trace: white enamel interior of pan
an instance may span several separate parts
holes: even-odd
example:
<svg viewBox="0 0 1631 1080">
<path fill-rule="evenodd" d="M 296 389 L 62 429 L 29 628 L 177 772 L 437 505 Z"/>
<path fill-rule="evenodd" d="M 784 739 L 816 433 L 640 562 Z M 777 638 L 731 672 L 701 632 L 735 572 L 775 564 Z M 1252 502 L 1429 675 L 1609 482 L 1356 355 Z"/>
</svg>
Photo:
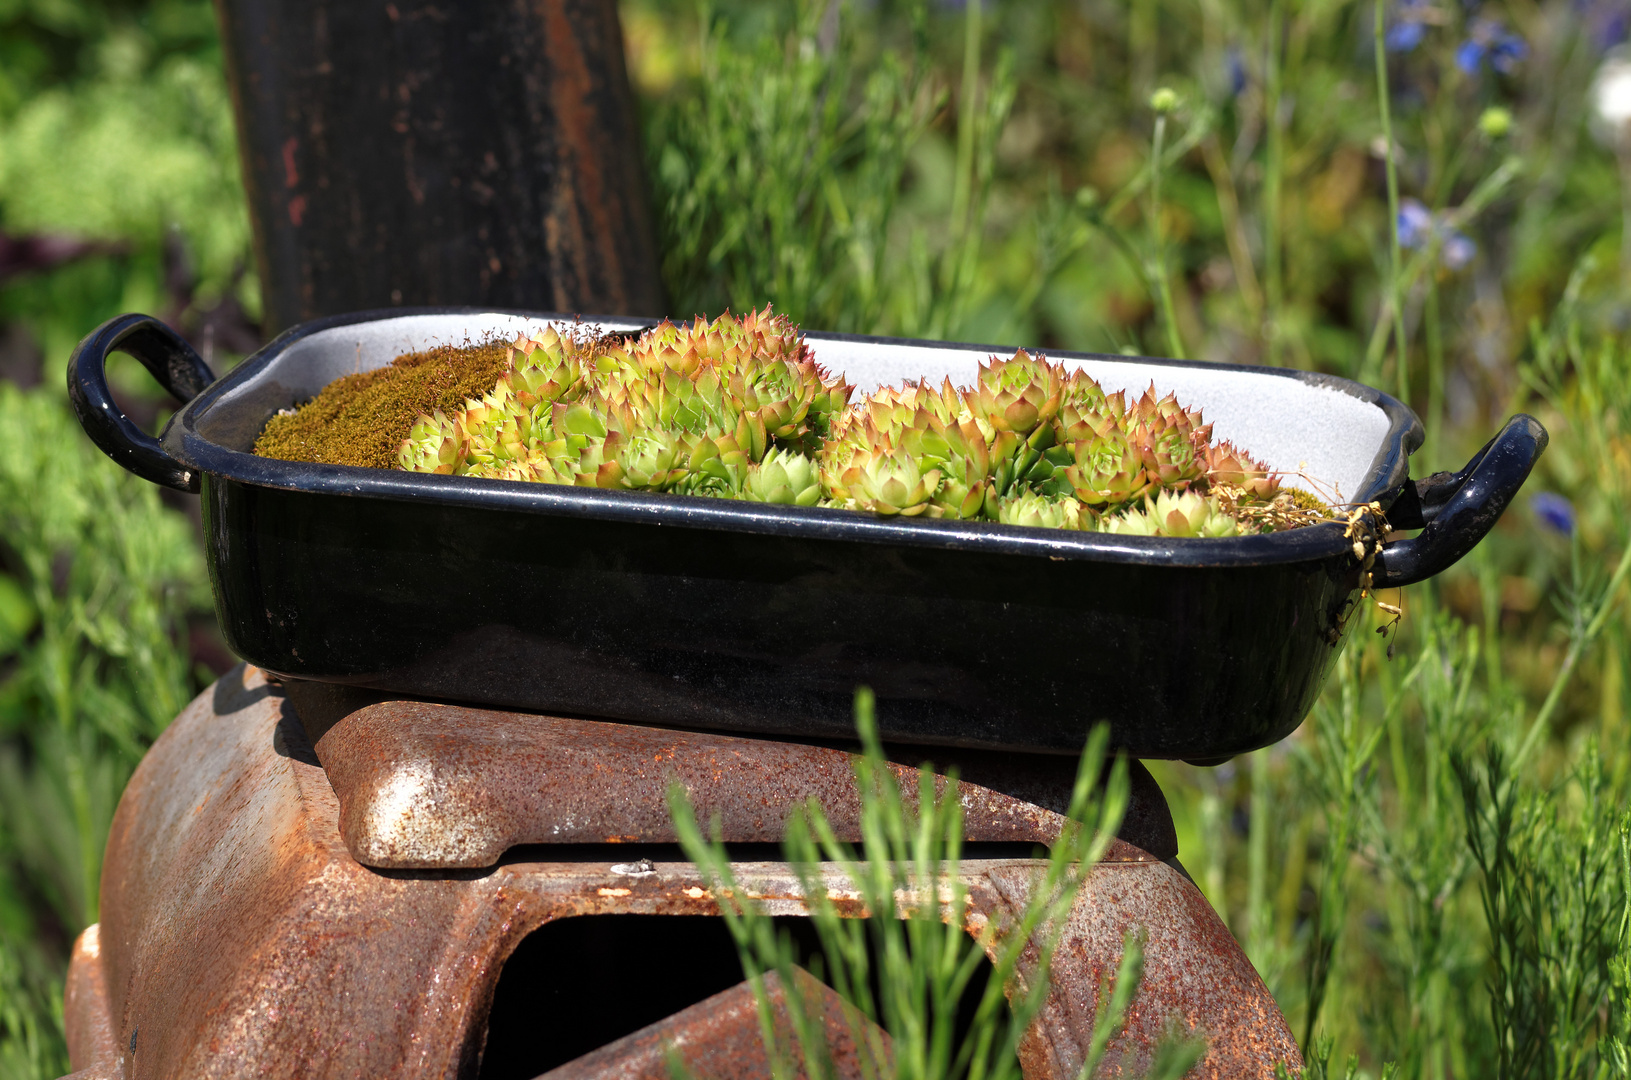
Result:
<svg viewBox="0 0 1631 1080">
<path fill-rule="evenodd" d="M 1062 358 L 1062 363 L 1088 371 L 1108 392 L 1122 391 L 1137 398 L 1153 381 L 1157 394 L 1174 393 L 1185 407 L 1201 407 L 1205 420 L 1214 424 L 1214 437 L 1236 443 L 1285 476 L 1285 481 L 1336 503 L 1348 500 L 1361 488 L 1389 431 L 1388 418 L 1381 408 L 1340 391 L 1281 376 L 1198 367 L 1170 367 L 1131 360 Z M 292 344 L 285 353 L 315 378 L 313 390 L 340 376 L 385 365 L 397 356 L 441 344 L 464 344 L 541 329 L 551 321 L 495 313 L 471 315 L 415 315 L 338 327 L 314 333 Z M 861 392 L 926 377 L 936 382 L 948 376 L 956 386 L 971 383 L 988 350 L 811 339 L 817 360 L 834 372 L 842 372 Z M 583 324 L 585 329 L 612 331 L 648 325 L 644 320 L 608 320 Z"/>
<path fill-rule="evenodd" d="M 540 331 L 558 320 L 534 319 L 499 313 L 474 314 L 414 315 L 352 324 L 315 332 L 290 345 L 283 355 L 300 360 L 297 366 L 314 375 L 318 387 L 345 375 L 382 367 L 400 355 L 442 345 L 476 344 L 497 337 L 512 338 L 519 332 Z M 650 325 L 650 320 L 610 320 L 581 324 L 589 333 L 639 328 Z"/>
</svg>

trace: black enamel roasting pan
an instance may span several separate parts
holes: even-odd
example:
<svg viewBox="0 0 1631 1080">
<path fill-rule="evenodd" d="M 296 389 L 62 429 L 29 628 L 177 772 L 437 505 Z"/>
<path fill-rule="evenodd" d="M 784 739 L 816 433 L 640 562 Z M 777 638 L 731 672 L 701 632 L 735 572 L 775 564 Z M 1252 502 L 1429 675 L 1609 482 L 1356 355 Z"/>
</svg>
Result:
<svg viewBox="0 0 1631 1080">
<path fill-rule="evenodd" d="M 1166 539 L 877 517 L 853 512 L 282 462 L 249 453 L 268 416 L 309 398 L 333 379 L 437 342 L 473 341 L 562 318 L 546 314 L 401 309 L 324 319 L 290 329 L 219 381 L 180 338 L 152 317 L 122 315 L 88 335 L 69 362 L 69 391 L 86 434 L 117 462 L 146 480 L 202 494 L 207 557 L 221 629 L 234 652 L 274 674 L 460 701 L 670 725 L 819 738 L 851 737 L 854 688 L 872 686 L 886 741 L 1075 753 L 1093 723 L 1109 721 L 1115 743 L 1136 757 L 1219 759 L 1280 740 L 1304 718 L 1336 657 L 1360 578 L 1351 543 L 1337 524 L 1231 539 Z M 1086 368 L 1109 389 L 1174 391 L 1227 437 L 1283 472 L 1313 478 L 1327 499 L 1384 505 L 1394 529 L 1422 529 L 1383 548 L 1373 574 L 1382 588 L 1416 582 L 1449 566 L 1479 542 L 1520 487 L 1548 439 L 1534 419 L 1518 415 L 1460 473 L 1410 481 L 1407 460 L 1423 439 L 1416 415 L 1388 395 L 1343 379 L 1294 371 L 1082 354 L 1051 354 L 1051 359 Z M 922 376 L 968 383 L 988 347 L 809 334 L 817 359 L 863 388 Z M 103 371 L 109 351 L 133 354 L 184 406 L 157 440 L 141 432 L 115 406 Z M 639 321 L 598 319 L 607 329 L 639 329 Z"/>
</svg>

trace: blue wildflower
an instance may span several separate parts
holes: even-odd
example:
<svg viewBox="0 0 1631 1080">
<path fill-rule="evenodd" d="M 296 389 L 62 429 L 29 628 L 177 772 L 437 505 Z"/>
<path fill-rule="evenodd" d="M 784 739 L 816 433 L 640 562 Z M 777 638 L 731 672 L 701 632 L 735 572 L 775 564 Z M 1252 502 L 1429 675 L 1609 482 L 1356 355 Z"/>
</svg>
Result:
<svg viewBox="0 0 1631 1080">
<path fill-rule="evenodd" d="M 1424 247 L 1435 240 L 1439 242 L 1439 263 L 1452 273 L 1463 269 L 1475 256 L 1477 249 L 1474 241 L 1459 231 L 1449 227 L 1442 214 L 1434 214 L 1416 199 L 1408 198 L 1401 201 L 1397 222 L 1398 237 L 1401 248 L 1414 249 Z"/>
<path fill-rule="evenodd" d="M 1522 37 L 1506 30 L 1498 20 L 1476 17 L 1469 28 L 1469 37 L 1456 49 L 1456 62 L 1462 71 L 1470 75 L 1477 74 L 1486 63 L 1494 70 L 1503 74 L 1511 74 L 1528 53 L 1528 46 Z"/>
<path fill-rule="evenodd" d="M 1246 88 L 1248 81 L 1248 75 L 1242 51 L 1238 46 L 1232 44 L 1227 51 L 1226 58 L 1226 71 L 1231 94 L 1238 97 Z"/>
<path fill-rule="evenodd" d="M 1420 45 L 1425 36 L 1425 29 L 1423 23 L 1411 21 L 1412 22 L 1398 22 L 1388 29 L 1384 39 L 1387 50 L 1391 52 L 1411 52 Z"/>
<path fill-rule="evenodd" d="M 1414 199 L 1409 198 L 1402 200 L 1398 214 L 1397 228 L 1399 242 L 1402 248 L 1413 249 L 1422 246 L 1430 239 L 1436 227 L 1433 216 L 1422 203 Z"/>
<path fill-rule="evenodd" d="M 1477 250 L 1475 242 L 1458 231 L 1451 230 L 1444 240 L 1440 253 L 1440 260 L 1443 266 L 1453 272 L 1461 270 L 1472 260 Z"/>
<path fill-rule="evenodd" d="M 1492 50 L 1492 65 L 1503 74 L 1510 74 L 1516 70 L 1518 63 L 1528 56 L 1528 44 L 1516 34 L 1508 34 Z"/>
<path fill-rule="evenodd" d="M 1541 492 L 1534 495 L 1531 500 L 1531 505 L 1536 517 L 1542 525 L 1563 536 L 1573 536 L 1576 524 L 1575 511 L 1569 500 L 1558 494 L 1551 492 Z"/>
<path fill-rule="evenodd" d="M 1622 43 L 1631 35 L 1631 3 L 1626 0 L 1575 0 L 1574 6 L 1586 27 L 1593 43 L 1599 51 L 1605 52 Z"/>
<path fill-rule="evenodd" d="M 1389 52 L 1410 52 L 1416 49 L 1425 38 L 1426 26 L 1435 16 L 1427 0 L 1400 0 L 1395 9 L 1393 19 L 1385 32 L 1384 43 Z"/>
</svg>

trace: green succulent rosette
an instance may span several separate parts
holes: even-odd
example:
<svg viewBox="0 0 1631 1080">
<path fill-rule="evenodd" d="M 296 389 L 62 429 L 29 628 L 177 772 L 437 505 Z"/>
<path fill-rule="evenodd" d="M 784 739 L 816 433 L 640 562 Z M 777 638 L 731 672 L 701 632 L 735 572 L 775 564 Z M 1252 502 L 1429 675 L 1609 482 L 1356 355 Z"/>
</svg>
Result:
<svg viewBox="0 0 1631 1080">
<path fill-rule="evenodd" d="M 1092 531 L 1097 521 L 1091 510 L 1074 497 L 1051 497 L 1035 492 L 1028 491 L 998 500 L 996 518 L 1000 523 L 1034 527 Z"/>
<path fill-rule="evenodd" d="M 1113 513 L 1151 493 L 1158 482 L 1146 470 L 1144 456 L 1122 434 L 1113 432 L 1106 435 L 1094 435 L 1071 444 L 1071 463 L 1058 471 L 1059 482 L 1069 487 L 1079 500 L 1099 514 Z"/>
<path fill-rule="evenodd" d="M 1011 432 L 1023 442 L 1057 415 L 1067 380 L 1061 367 L 1032 356 L 1022 349 L 1006 362 L 994 357 L 980 367 L 976 382 L 965 395 L 965 405 L 981 425 L 999 431 Z"/>
<path fill-rule="evenodd" d="M 1237 520 L 1228 514 L 1215 499 L 1190 491 L 1178 493 L 1164 491 L 1146 500 L 1144 508 L 1111 518 L 1103 523 L 1103 531 L 1122 534 L 1187 538 L 1218 538 L 1240 535 L 1245 531 Z"/>
<path fill-rule="evenodd" d="M 931 512 L 931 500 L 940 485 L 940 472 L 932 468 L 925 470 L 919 460 L 908 451 L 884 443 L 874 448 L 854 451 L 836 484 L 830 485 L 831 499 L 837 504 L 848 508 L 870 511 L 881 516 L 918 516 Z"/>
<path fill-rule="evenodd" d="M 773 449 L 766 456 L 763 461 L 748 468 L 741 489 L 740 498 L 751 501 L 782 505 L 815 506 L 822 500 L 823 492 L 818 469 L 814 460 L 797 452 Z"/>
<path fill-rule="evenodd" d="M 456 424 L 438 408 L 432 415 L 423 415 L 416 421 L 398 452 L 399 467 L 407 471 L 443 474 L 454 474 L 464 462 L 462 447 Z"/>
</svg>

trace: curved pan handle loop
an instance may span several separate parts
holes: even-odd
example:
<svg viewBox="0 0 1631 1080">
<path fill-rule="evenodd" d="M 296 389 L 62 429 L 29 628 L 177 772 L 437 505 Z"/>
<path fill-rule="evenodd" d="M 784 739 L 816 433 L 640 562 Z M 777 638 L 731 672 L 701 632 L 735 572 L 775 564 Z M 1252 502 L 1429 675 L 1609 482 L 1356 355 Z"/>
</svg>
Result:
<svg viewBox="0 0 1631 1080">
<path fill-rule="evenodd" d="M 1534 417 L 1522 413 L 1511 418 L 1499 433 L 1460 471 L 1454 474 L 1442 473 L 1407 484 L 1388 516 L 1394 528 L 1423 528 L 1417 536 L 1386 545 L 1380 552 L 1372 576 L 1376 588 L 1394 588 L 1425 580 L 1454 564 L 1482 540 L 1517 493 L 1547 445 L 1549 434 Z"/>
<path fill-rule="evenodd" d="M 188 343 L 158 319 L 139 314 L 125 314 L 107 321 L 83 339 L 70 358 L 67 373 L 68 390 L 75 413 L 88 436 L 105 454 L 132 473 L 154 483 L 184 491 L 199 491 L 199 475 L 169 454 L 158 440 L 142 431 L 122 412 L 109 390 L 105 367 L 109 352 L 122 351 L 136 358 L 165 390 L 184 405 L 215 381 L 214 374 Z"/>
</svg>

